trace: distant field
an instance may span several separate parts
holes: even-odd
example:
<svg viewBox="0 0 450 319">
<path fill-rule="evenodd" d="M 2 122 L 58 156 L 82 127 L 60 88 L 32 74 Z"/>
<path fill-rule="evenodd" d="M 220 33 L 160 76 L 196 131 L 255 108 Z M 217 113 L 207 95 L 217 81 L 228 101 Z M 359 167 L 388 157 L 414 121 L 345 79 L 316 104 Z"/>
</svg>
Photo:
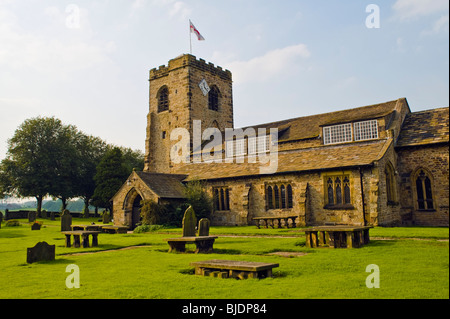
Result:
<svg viewBox="0 0 450 319">
<path fill-rule="evenodd" d="M 168 253 L 168 246 L 164 239 L 181 235 L 181 228 L 163 229 L 156 232 L 139 234 L 99 234 L 99 247 L 82 249 L 64 247 L 64 237 L 60 232 L 59 221 L 42 220 L 44 227 L 38 231 L 31 231 L 29 224 L 22 220 L 19 227 L 5 227 L 4 221 L 0 230 L 0 283 L 1 281 L 0 298 L 43 298 L 70 299 L 74 298 L 115 299 L 141 298 L 148 299 L 281 299 L 414 299 L 449 299 L 449 228 L 375 228 L 370 231 L 372 239 L 368 245 L 358 249 L 306 248 L 303 233 L 296 229 L 258 229 L 254 226 L 238 227 L 211 227 L 211 234 L 219 236 L 214 245 L 214 253 L 207 255 L 188 253 L 178 254 Z M 189 263 L 208 259 L 222 259 L 279 263 L 279 267 L 274 269 L 274 277 L 260 280 L 255 279 L 241 280 L 204 277 L 195 276 Z M 56 245 L 56 261 L 26 264 L 26 248 L 34 246 L 40 240 Z M 79 267 L 81 287 L 72 289 L 66 287 L 66 266 L 73 263 Z M 380 288 L 366 288 L 366 279 L 369 274 L 365 268 L 371 264 L 376 264 L 380 271 Z M 288 258 L 270 254 L 274 252 L 302 252 L 301 256 Z M 96 219 L 73 219 L 74 224 L 96 222 Z"/>
</svg>

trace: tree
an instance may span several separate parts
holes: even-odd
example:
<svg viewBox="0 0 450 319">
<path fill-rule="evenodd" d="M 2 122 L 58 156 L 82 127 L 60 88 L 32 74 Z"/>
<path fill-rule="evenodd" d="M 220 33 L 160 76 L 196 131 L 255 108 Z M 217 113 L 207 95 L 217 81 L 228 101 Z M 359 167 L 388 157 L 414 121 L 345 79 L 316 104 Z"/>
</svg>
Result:
<svg viewBox="0 0 450 319">
<path fill-rule="evenodd" d="M 184 190 L 185 195 L 187 203 L 193 207 L 196 216 L 199 220 L 202 218 L 209 218 L 213 207 L 213 201 L 211 197 L 207 193 L 204 189 L 205 189 L 205 184 L 198 180 L 189 181 Z"/>
<path fill-rule="evenodd" d="M 82 134 L 79 138 L 77 145 L 78 156 L 79 156 L 81 160 L 77 169 L 76 186 L 76 193 L 84 200 L 84 216 L 89 217 L 89 205 L 92 197 L 93 197 L 96 186 L 94 178 L 98 164 L 106 152 L 107 146 L 106 142 L 97 137 Z"/>
<path fill-rule="evenodd" d="M 93 205 L 100 207 L 104 207 L 110 210 L 111 206 L 110 200 L 124 183 L 129 174 L 125 165 L 121 150 L 117 147 L 116 147 L 106 153 L 99 163 L 96 169 L 96 173 L 94 178 L 96 185 L 92 199 Z"/>
<path fill-rule="evenodd" d="M 83 159 L 79 150 L 79 145 L 84 136 L 74 125 L 64 125 L 55 137 L 55 144 L 59 146 L 54 150 L 53 169 L 55 173 L 52 182 L 52 186 L 48 194 L 62 200 L 61 212 L 65 210 L 67 206 L 67 201 L 71 198 L 78 196 L 78 189 L 80 170 L 82 167 Z"/>
<path fill-rule="evenodd" d="M 15 132 L 14 136 L 8 140 L 8 146 L 7 155 L 0 165 L 0 181 L 2 192 L 16 196 L 25 197 L 35 197 L 37 200 L 37 210 L 40 215 L 42 205 L 42 201 L 45 196 L 49 194 L 54 195 L 69 196 L 66 186 L 70 177 L 70 173 L 73 162 L 67 159 L 67 156 L 71 157 L 70 136 L 77 131 L 74 126 L 64 126 L 61 121 L 53 117 L 38 117 L 24 121 Z"/>
</svg>

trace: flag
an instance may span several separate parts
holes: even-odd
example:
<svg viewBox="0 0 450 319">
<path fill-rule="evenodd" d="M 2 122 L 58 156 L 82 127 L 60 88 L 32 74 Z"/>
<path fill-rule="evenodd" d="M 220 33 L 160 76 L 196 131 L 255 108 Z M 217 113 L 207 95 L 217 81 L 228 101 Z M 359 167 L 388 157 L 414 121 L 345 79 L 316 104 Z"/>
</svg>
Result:
<svg viewBox="0 0 450 319">
<path fill-rule="evenodd" d="M 196 34 L 197 37 L 199 41 L 201 41 L 205 40 L 205 39 L 196 28 L 189 19 L 190 25 L 190 32 Z"/>
</svg>

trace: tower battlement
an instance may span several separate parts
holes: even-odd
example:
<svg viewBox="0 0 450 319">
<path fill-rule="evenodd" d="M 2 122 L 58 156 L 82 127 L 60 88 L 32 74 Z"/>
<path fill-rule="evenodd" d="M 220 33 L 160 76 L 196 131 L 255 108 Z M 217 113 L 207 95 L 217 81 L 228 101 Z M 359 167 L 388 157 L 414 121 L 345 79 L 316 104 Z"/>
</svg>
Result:
<svg viewBox="0 0 450 319">
<path fill-rule="evenodd" d="M 156 79 L 162 77 L 167 76 L 170 72 L 179 68 L 190 66 L 202 71 L 205 71 L 210 73 L 216 75 L 225 80 L 232 81 L 232 73 L 228 70 L 223 70 L 223 68 L 219 66 L 215 66 L 213 63 L 207 62 L 203 59 L 198 59 L 194 56 L 190 54 L 183 54 L 173 59 L 168 62 L 168 66 L 164 65 L 159 66 L 158 68 L 154 68 L 150 70 L 150 80 Z"/>
</svg>

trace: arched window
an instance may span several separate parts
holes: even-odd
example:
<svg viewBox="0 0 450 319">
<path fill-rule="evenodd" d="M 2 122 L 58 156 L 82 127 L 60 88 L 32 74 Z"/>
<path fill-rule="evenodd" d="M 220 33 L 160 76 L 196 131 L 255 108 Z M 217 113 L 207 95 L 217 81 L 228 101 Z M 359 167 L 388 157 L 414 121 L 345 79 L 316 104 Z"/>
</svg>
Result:
<svg viewBox="0 0 450 319">
<path fill-rule="evenodd" d="M 280 208 L 280 203 L 279 198 L 280 200 L 279 193 L 279 189 L 277 185 L 275 185 L 274 188 L 274 195 L 275 207 L 276 209 Z"/>
<path fill-rule="evenodd" d="M 213 85 L 210 90 L 208 94 L 208 107 L 210 110 L 219 111 L 219 104 L 220 92 L 217 86 Z"/>
<path fill-rule="evenodd" d="M 431 175 L 423 169 L 419 169 L 415 175 L 415 182 L 417 206 L 418 210 L 433 210 L 435 206 L 433 200 L 432 182 Z"/>
<path fill-rule="evenodd" d="M 341 181 L 339 177 L 338 176 L 335 180 L 335 185 L 336 199 L 336 203 L 338 204 L 342 204 L 342 194 Z"/>
<path fill-rule="evenodd" d="M 348 177 L 346 175 L 343 181 L 344 189 L 344 204 L 349 204 L 351 203 L 350 190 L 350 181 Z"/>
<path fill-rule="evenodd" d="M 268 209 L 272 209 L 274 208 L 273 203 L 273 197 L 272 188 L 273 187 L 269 186 L 267 188 L 267 195 L 266 193 L 267 199 Z"/>
<path fill-rule="evenodd" d="M 334 203 L 334 191 L 333 182 L 332 178 L 329 178 L 327 182 L 327 186 L 328 202 L 329 205 L 333 205 Z"/>
<path fill-rule="evenodd" d="M 280 189 L 281 197 L 281 208 L 286 208 L 286 190 L 284 185 L 281 185 Z"/>
<path fill-rule="evenodd" d="M 288 208 L 293 208 L 293 196 L 292 189 L 291 185 L 288 185 L 287 188 L 287 202 Z"/>
<path fill-rule="evenodd" d="M 165 86 L 163 86 L 158 92 L 157 96 L 158 104 L 158 112 L 160 112 L 167 111 L 169 108 L 169 92 L 167 87 Z"/>
</svg>

